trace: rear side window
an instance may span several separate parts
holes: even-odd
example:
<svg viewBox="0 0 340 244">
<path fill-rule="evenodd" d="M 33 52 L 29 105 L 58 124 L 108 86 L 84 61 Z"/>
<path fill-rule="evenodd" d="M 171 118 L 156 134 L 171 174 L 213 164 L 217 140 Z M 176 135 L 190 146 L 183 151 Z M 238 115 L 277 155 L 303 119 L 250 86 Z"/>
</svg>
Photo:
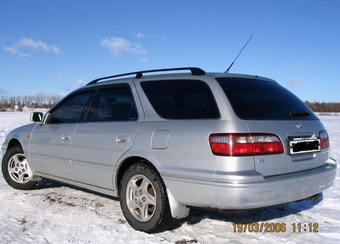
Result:
<svg viewBox="0 0 340 244">
<path fill-rule="evenodd" d="M 220 117 L 213 95 L 209 87 L 205 82 L 197 80 L 164 80 L 160 81 L 150 81 L 142 82 L 141 85 L 146 95 L 157 114 L 162 117 L 168 119 L 215 119 Z"/>
<path fill-rule="evenodd" d="M 296 119 L 297 117 L 301 120 L 313 120 L 318 118 L 314 114 L 302 101 L 289 91 L 275 82 L 254 79 L 236 78 L 216 78 L 227 96 L 237 116 L 243 119 Z"/>
<path fill-rule="evenodd" d="M 129 87 L 115 87 L 115 88 L 99 90 L 94 99 L 90 107 L 87 115 L 85 121 L 88 122 L 114 121 L 120 121 L 137 120 L 137 112 L 135 108 L 135 105 L 132 94 Z"/>
</svg>

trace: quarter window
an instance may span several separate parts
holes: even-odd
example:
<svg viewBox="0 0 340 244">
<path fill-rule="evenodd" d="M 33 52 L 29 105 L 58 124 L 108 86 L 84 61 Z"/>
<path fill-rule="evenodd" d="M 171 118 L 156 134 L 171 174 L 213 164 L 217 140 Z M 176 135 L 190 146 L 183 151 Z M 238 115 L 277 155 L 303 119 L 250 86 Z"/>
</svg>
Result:
<svg viewBox="0 0 340 244">
<path fill-rule="evenodd" d="M 288 120 L 290 119 L 295 120 L 294 113 L 300 115 L 298 120 L 313 120 L 318 118 L 313 113 L 302 101 L 289 91 L 276 83 L 257 79 L 233 78 L 216 78 L 227 96 L 232 106 L 235 113 L 242 119 L 283 119 Z"/>
</svg>

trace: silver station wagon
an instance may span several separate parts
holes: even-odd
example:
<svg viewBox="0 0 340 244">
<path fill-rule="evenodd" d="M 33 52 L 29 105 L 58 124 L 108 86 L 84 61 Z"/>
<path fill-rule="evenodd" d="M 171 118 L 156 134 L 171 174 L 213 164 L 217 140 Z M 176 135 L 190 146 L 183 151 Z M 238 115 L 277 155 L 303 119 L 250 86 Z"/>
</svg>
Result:
<svg viewBox="0 0 340 244">
<path fill-rule="evenodd" d="M 188 216 L 190 207 L 221 209 L 255 209 L 305 199 L 320 193 L 332 185 L 336 175 L 336 161 L 330 157 L 329 138 L 326 130 L 318 118 L 300 99 L 271 79 L 256 76 L 224 73 L 206 73 L 201 68 L 181 68 L 140 71 L 97 79 L 69 94 L 45 114 L 33 112 L 30 118 L 34 123 L 17 128 L 8 134 L 3 145 L 2 173 L 8 184 L 14 188 L 26 190 L 34 188 L 44 179 L 50 179 L 119 198 L 123 215 L 133 228 L 150 233 L 164 231 L 177 219 Z"/>
</svg>

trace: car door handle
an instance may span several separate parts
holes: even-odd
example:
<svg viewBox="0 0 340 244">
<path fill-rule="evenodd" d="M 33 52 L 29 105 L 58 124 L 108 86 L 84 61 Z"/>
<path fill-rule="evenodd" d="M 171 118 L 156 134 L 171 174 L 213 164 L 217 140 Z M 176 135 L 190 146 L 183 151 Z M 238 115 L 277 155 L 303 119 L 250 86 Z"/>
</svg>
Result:
<svg viewBox="0 0 340 244">
<path fill-rule="evenodd" d="M 64 141 L 69 140 L 71 139 L 71 135 L 69 134 L 63 134 L 62 136 L 62 140 L 66 140 Z"/>
<path fill-rule="evenodd" d="M 129 136 L 123 136 L 121 135 L 116 137 L 116 142 L 119 143 L 128 143 L 129 141 Z"/>
</svg>

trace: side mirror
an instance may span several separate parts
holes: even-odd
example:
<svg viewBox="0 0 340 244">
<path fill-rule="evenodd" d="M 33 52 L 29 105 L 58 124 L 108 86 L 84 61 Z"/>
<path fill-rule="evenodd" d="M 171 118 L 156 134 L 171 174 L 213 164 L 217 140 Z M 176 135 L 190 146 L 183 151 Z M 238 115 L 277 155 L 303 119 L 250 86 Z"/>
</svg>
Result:
<svg viewBox="0 0 340 244">
<path fill-rule="evenodd" d="M 31 112 L 30 120 L 33 122 L 43 122 L 43 113 L 41 112 L 33 112 L 32 114 Z"/>
</svg>

